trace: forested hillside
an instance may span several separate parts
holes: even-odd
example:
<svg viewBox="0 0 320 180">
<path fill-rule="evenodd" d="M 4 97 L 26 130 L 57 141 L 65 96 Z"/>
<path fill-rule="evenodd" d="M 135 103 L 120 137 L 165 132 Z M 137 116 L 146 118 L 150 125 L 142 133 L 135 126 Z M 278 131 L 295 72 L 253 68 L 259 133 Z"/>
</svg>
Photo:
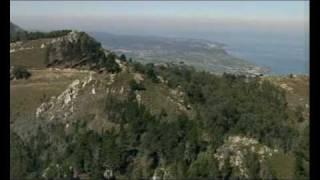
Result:
<svg viewBox="0 0 320 180">
<path fill-rule="evenodd" d="M 32 63 L 26 62 L 32 75 L 26 79 L 12 79 L 11 84 L 11 93 L 10 174 L 11 179 L 68 179 L 72 178 L 85 179 L 190 179 L 199 178 L 226 179 L 309 179 L 309 122 L 304 109 L 291 108 L 291 102 L 285 90 L 269 80 L 258 77 L 249 77 L 229 74 L 215 75 L 181 64 L 166 63 L 162 64 L 141 64 L 124 55 L 119 56 L 109 51 L 101 50 L 100 44 L 86 34 L 70 32 L 66 35 L 48 40 L 55 43 L 45 45 L 47 52 L 37 60 L 51 67 L 42 66 L 40 70 L 32 69 Z M 17 57 L 17 51 L 11 54 L 11 65 L 21 62 Z M 85 64 L 78 64 L 84 56 Z M 26 41 L 34 43 L 43 39 Z M 20 53 L 26 53 L 22 49 Z"/>
</svg>

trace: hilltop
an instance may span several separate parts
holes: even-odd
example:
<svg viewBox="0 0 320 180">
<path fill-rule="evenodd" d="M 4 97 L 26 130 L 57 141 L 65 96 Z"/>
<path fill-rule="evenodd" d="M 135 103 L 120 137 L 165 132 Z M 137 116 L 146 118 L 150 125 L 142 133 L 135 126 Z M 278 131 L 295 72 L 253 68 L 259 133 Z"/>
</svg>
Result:
<svg viewBox="0 0 320 180">
<path fill-rule="evenodd" d="M 10 83 L 11 159 L 10 176 L 13 178 L 42 179 L 76 177 L 83 179 L 97 179 L 160 178 L 158 179 L 207 177 L 220 178 L 299 178 L 308 177 L 308 113 L 308 82 L 308 77 L 254 77 L 229 74 L 217 75 L 206 72 L 200 72 L 190 65 L 177 63 L 143 64 L 129 58 L 102 47 L 100 43 L 86 33 L 67 30 L 53 33 L 33 34 L 22 41 L 16 41 L 10 44 L 10 66 L 24 66 L 32 75 L 26 79 L 12 79 Z"/>
<path fill-rule="evenodd" d="M 10 22 L 10 34 L 16 33 L 20 31 L 25 31 L 23 29 L 16 25 Z"/>
</svg>

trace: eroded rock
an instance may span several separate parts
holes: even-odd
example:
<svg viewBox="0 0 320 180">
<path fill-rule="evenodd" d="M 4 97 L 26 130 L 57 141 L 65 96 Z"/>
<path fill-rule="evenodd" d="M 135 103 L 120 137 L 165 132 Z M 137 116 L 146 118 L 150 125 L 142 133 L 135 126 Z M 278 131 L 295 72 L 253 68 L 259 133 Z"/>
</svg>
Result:
<svg viewBox="0 0 320 180">
<path fill-rule="evenodd" d="M 58 118 L 67 119 L 74 111 L 74 102 L 79 94 L 79 91 L 84 88 L 93 81 L 92 73 L 90 73 L 88 77 L 86 77 L 82 80 L 77 79 L 72 82 L 65 91 L 62 92 L 57 98 L 53 97 L 52 96 L 48 102 L 46 102 L 42 103 L 36 110 L 36 117 L 39 118 L 41 117 L 45 119 L 53 120 L 54 118 Z M 93 93 L 95 93 L 95 90 L 93 90 Z"/>
<path fill-rule="evenodd" d="M 276 149 L 272 149 L 266 146 L 261 144 L 255 139 L 242 136 L 231 136 L 227 138 L 222 146 L 218 148 L 214 156 L 219 162 L 219 169 L 222 170 L 227 160 L 229 160 L 229 162 L 232 168 L 237 170 L 240 174 L 243 177 L 248 178 L 248 168 L 245 164 L 246 157 L 249 153 L 253 153 L 257 155 L 258 155 L 258 159 L 261 164 L 265 161 L 266 157 L 269 157 L 273 155 L 273 153 L 277 153 L 279 151 Z"/>
</svg>

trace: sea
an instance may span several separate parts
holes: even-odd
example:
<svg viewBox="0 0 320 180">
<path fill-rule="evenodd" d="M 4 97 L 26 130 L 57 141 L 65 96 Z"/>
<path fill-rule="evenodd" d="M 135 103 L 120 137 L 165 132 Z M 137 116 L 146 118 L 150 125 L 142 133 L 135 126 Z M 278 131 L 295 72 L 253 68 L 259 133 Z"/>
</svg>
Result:
<svg viewBox="0 0 320 180">
<path fill-rule="evenodd" d="M 189 35 L 189 37 L 205 39 L 214 42 L 218 42 L 224 44 L 224 49 L 230 54 L 248 61 L 257 65 L 269 68 L 270 70 L 269 74 L 281 75 L 294 74 L 309 74 L 309 33 L 305 31 L 306 32 L 256 32 L 231 31 L 227 32 L 217 32 Z"/>
<path fill-rule="evenodd" d="M 279 31 L 281 32 L 273 31 L 243 31 L 235 29 L 234 30 L 218 31 L 196 33 L 192 32 L 168 32 L 166 33 L 153 31 L 154 34 L 145 34 L 143 35 L 153 36 L 178 38 L 185 38 L 209 40 L 214 43 L 222 43 L 225 50 L 232 55 L 250 62 L 258 66 L 266 68 L 270 70 L 268 74 L 275 75 L 301 74 L 305 75 L 309 74 L 309 32 L 305 31 Z M 133 35 L 142 35 L 134 33 Z"/>
</svg>

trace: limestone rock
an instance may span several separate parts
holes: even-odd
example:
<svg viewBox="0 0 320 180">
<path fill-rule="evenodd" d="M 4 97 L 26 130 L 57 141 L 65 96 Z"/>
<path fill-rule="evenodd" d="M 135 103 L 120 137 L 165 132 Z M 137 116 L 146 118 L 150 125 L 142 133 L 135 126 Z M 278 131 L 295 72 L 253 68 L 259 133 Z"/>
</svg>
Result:
<svg viewBox="0 0 320 180">
<path fill-rule="evenodd" d="M 119 92 L 121 95 L 122 95 L 124 91 L 124 87 L 122 85 L 121 88 Z"/>
<path fill-rule="evenodd" d="M 54 119 L 50 117 L 65 119 L 64 120 L 74 113 L 74 102 L 78 96 L 79 95 L 79 91 L 87 86 L 93 80 L 92 73 L 90 73 L 90 75 L 82 80 L 77 79 L 72 82 L 65 91 L 62 92 L 57 98 L 53 97 L 47 102 L 42 103 L 36 110 L 36 117 L 39 118 L 41 117 L 45 119 L 51 120 Z M 92 93 L 96 93 L 94 88 L 92 92 Z"/>
<path fill-rule="evenodd" d="M 106 169 L 103 175 L 106 179 L 111 179 L 115 176 L 113 176 L 113 171 L 110 169 Z"/>
<path fill-rule="evenodd" d="M 95 88 L 92 88 L 91 94 L 92 93 L 94 96 L 96 93 Z"/>
<path fill-rule="evenodd" d="M 134 73 L 134 80 L 138 83 L 139 83 L 145 79 L 143 77 L 142 74 L 138 73 Z"/>
<path fill-rule="evenodd" d="M 227 138 L 222 146 L 218 148 L 214 156 L 219 162 L 219 167 L 220 171 L 224 166 L 225 162 L 229 159 L 230 166 L 240 172 L 240 176 L 245 177 L 243 178 L 248 178 L 248 167 L 245 166 L 246 155 L 250 153 L 254 153 L 254 154 L 258 155 L 259 160 L 260 164 L 264 162 L 266 157 L 269 156 L 269 157 L 273 155 L 273 153 L 277 153 L 279 151 L 276 149 L 272 149 L 266 146 L 261 144 L 255 139 L 242 136 L 231 136 Z"/>
</svg>

